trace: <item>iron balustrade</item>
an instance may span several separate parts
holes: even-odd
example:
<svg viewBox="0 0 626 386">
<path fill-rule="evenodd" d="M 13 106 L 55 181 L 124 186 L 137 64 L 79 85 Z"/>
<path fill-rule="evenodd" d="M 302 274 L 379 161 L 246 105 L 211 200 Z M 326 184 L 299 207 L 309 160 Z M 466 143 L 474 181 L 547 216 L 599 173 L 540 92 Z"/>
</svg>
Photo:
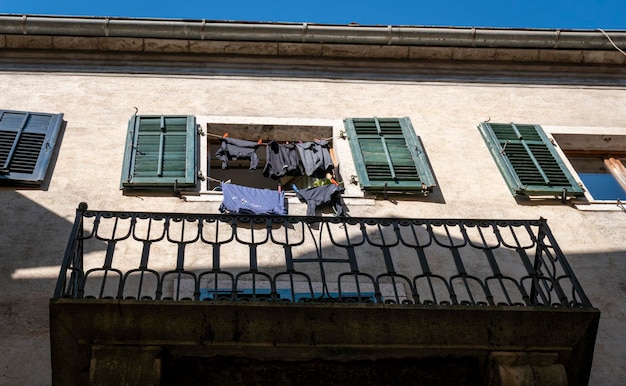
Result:
<svg viewBox="0 0 626 386">
<path fill-rule="evenodd" d="M 532 220 L 502 220 L 260 216 L 104 211 L 89 210 L 84 202 L 78 208 L 53 298 L 216 301 L 363 302 L 433 305 L 448 305 L 592 307 L 544 219 Z"/>
</svg>

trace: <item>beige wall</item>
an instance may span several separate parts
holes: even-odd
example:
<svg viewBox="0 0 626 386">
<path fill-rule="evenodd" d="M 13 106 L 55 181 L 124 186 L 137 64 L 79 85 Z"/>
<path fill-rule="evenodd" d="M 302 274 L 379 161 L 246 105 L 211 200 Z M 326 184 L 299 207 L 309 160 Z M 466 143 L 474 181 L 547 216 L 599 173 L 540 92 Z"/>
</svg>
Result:
<svg viewBox="0 0 626 386">
<path fill-rule="evenodd" d="M 430 197 L 396 203 L 385 201 L 357 200 L 349 201 L 351 216 L 461 218 L 546 218 L 592 303 L 602 311 L 591 381 L 595 385 L 621 384 L 626 378 L 624 328 L 626 324 L 626 314 L 622 299 L 626 288 L 622 274 L 626 272 L 625 211 L 583 211 L 555 200 L 536 203 L 516 200 L 509 191 L 476 127 L 481 121 L 535 123 L 578 131 L 583 127 L 594 133 L 610 132 L 626 136 L 626 90 L 618 88 L 541 86 L 494 84 L 423 83 L 302 79 L 205 77 L 3 72 L 0 76 L 0 109 L 63 113 L 67 123 L 49 185 L 44 189 L 0 188 L 0 247 L 2 258 L 0 273 L 2 300 L 0 346 L 9 348 L 0 361 L 0 384 L 46 384 L 50 377 L 47 327 L 47 299 L 51 296 L 76 206 L 83 201 L 94 209 L 217 213 L 218 201 L 185 201 L 172 196 L 122 195 L 119 184 L 128 120 L 137 107 L 140 114 L 189 114 L 201 117 L 198 123 L 228 119 L 240 121 L 256 117 L 260 119 L 315 120 L 334 123 L 346 117 L 410 117 L 427 153 L 439 186 Z M 352 168 L 350 155 L 341 150 L 338 155 L 342 168 Z M 345 140 L 335 138 L 336 147 L 346 149 Z M 304 213 L 304 207 L 296 205 L 294 211 Z"/>
</svg>

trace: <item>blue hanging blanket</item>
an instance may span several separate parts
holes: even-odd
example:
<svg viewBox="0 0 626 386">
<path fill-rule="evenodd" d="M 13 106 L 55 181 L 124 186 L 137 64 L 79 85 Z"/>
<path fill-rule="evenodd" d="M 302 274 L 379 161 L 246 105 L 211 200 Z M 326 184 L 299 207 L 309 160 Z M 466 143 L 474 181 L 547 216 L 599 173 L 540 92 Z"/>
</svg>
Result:
<svg viewBox="0 0 626 386">
<path fill-rule="evenodd" d="M 253 188 L 229 183 L 222 184 L 223 200 L 219 210 L 223 213 L 227 212 L 241 214 L 258 214 L 281 215 L 286 215 L 284 191 L 278 191 L 274 190 Z"/>
</svg>

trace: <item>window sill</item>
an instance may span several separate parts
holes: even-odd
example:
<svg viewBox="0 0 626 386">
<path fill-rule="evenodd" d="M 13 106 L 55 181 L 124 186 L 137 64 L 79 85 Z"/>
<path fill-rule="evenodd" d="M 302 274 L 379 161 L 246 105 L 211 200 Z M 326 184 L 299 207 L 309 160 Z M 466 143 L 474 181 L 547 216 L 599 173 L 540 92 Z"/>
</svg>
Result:
<svg viewBox="0 0 626 386">
<path fill-rule="evenodd" d="M 582 202 L 578 202 L 574 201 L 573 206 L 577 209 L 583 211 L 601 211 L 605 212 L 612 211 L 626 211 L 624 203 L 620 204 L 614 200 L 598 200 L 600 201 Z"/>
<path fill-rule="evenodd" d="M 191 194 L 182 194 L 181 196 L 185 202 L 222 202 L 222 192 L 218 191 L 208 191 L 206 192 L 202 192 Z M 353 206 L 374 206 L 376 200 L 372 198 L 353 197 L 342 195 L 344 202 L 348 207 Z M 306 203 L 302 203 L 293 192 L 286 192 L 285 197 L 289 205 L 299 204 L 300 205 L 306 206 Z"/>
</svg>

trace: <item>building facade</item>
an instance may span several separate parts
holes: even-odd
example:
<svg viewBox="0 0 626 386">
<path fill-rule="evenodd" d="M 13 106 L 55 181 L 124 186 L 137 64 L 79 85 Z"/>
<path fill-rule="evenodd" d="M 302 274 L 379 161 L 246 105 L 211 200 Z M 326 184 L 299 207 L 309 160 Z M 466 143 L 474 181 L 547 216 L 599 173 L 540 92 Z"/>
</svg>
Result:
<svg viewBox="0 0 626 386">
<path fill-rule="evenodd" d="M 506 372 L 576 384 L 622 384 L 625 380 L 622 294 L 626 252 L 621 225 L 626 225 L 625 116 L 625 32 L 317 25 L 105 18 L 77 18 L 0 15 L 1 202 L 2 290 L 2 384 L 93 383 L 136 383 L 116 358 L 138 366 L 142 384 L 170 384 L 204 368 L 268 369 L 264 361 L 273 361 L 263 379 L 273 383 L 282 361 L 314 363 L 303 371 L 352 375 L 333 379 L 338 383 L 377 381 L 361 361 L 373 361 L 397 374 L 410 367 L 428 385 L 430 368 L 475 383 L 507 383 Z M 224 211 L 226 192 L 232 187 L 254 187 L 285 205 L 256 222 Z M 269 162 L 273 146 L 324 146 L 330 159 L 308 172 L 301 152 L 297 174 L 273 177 L 283 165 Z M 343 206 L 318 206 L 305 194 L 322 187 L 335 187 Z M 545 276 L 535 258 L 545 252 L 548 257 Z M 294 216 L 290 228 L 274 215 Z M 221 382 L 240 381 L 232 369 Z M 432 273 L 441 289 L 428 289 Z M 231 139 L 230 157 L 219 158 Z M 321 297 L 334 302 L 305 301 Z M 231 147 L 244 139 L 248 146 Z"/>
</svg>

